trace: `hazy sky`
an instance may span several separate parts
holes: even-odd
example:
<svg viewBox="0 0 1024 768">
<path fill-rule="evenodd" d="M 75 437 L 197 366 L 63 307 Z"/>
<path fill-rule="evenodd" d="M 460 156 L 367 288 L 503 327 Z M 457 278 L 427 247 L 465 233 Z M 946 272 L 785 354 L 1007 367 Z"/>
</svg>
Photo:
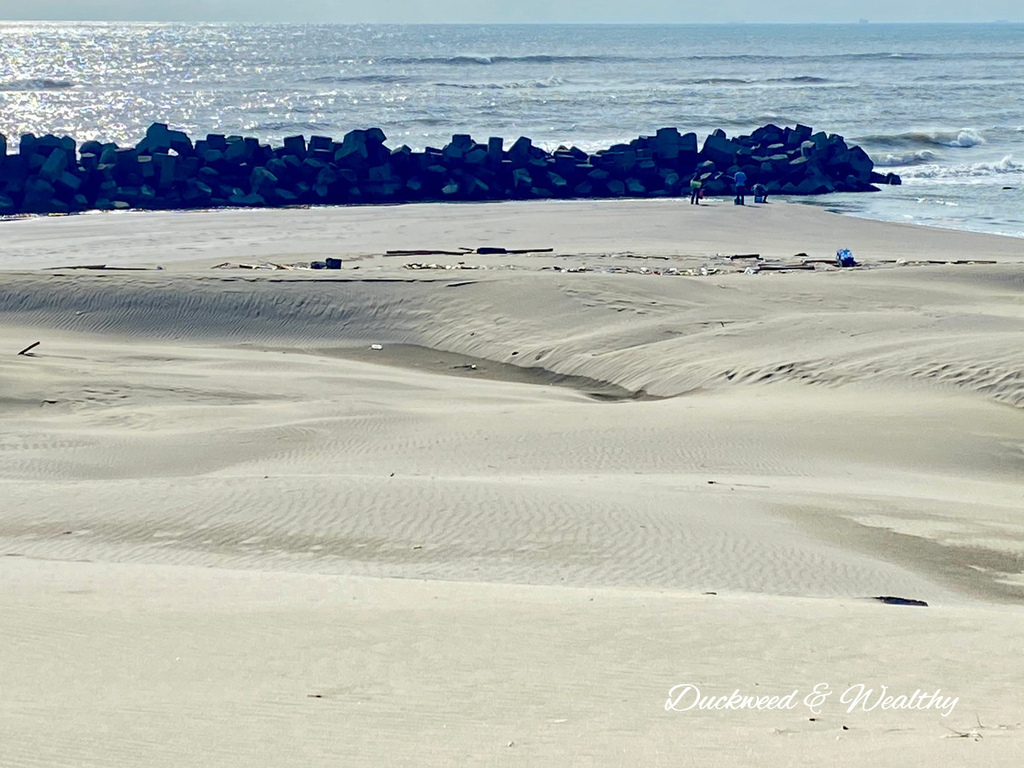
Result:
<svg viewBox="0 0 1024 768">
<path fill-rule="evenodd" d="M 1024 0 L 791 0 L 390 0 L 386 3 L 372 0 L 158 0 L 0 0 L 0 19 L 138 20 L 229 21 L 450 23 L 497 22 L 855 22 L 862 17 L 874 22 L 935 22 L 948 21 L 979 22 L 1001 20 L 1024 21 Z"/>
</svg>

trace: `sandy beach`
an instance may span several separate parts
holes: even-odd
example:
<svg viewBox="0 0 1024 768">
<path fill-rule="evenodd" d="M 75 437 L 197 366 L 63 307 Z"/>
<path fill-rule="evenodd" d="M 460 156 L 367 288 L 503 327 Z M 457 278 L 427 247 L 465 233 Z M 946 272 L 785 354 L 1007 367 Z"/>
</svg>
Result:
<svg viewBox="0 0 1024 768">
<path fill-rule="evenodd" d="M 0 486 L 0 648 L 0 738 L 3 766 L 284 766 L 315 763 L 360 766 L 622 766 L 1019 765 L 1024 739 L 1019 652 L 1024 623 L 1024 240 L 853 219 L 797 204 L 691 206 L 669 200 L 431 205 L 331 209 L 101 214 L 2 221 L 0 259 Z M 674 687 L 690 684 L 707 697 L 794 695 L 792 708 L 665 708 Z M 877 699 L 938 692 L 957 701 L 945 710 Z M 306 262 L 340 257 L 341 270 L 216 268 Z M 754 256 L 791 267 L 816 258 L 815 270 L 748 273 Z M 847 247 L 863 266 L 841 270 L 821 263 Z M 882 604 L 876 595 L 927 601 L 928 607 Z M 832 691 L 820 707 L 806 703 L 819 684 Z M 857 685 L 875 693 L 851 705 Z M 481 246 L 527 252 L 477 254 Z"/>
</svg>

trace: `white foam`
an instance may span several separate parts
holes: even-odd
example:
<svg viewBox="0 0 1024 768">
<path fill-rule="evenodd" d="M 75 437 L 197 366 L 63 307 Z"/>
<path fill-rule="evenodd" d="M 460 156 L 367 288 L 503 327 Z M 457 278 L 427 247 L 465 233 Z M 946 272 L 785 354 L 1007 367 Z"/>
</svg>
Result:
<svg viewBox="0 0 1024 768">
<path fill-rule="evenodd" d="M 986 177 L 999 176 L 1011 174 L 1024 174 L 1024 164 L 1013 160 L 1012 155 L 1007 155 L 997 162 L 986 162 L 949 166 L 930 164 L 907 168 L 901 174 L 904 179 L 982 179 Z"/>
<path fill-rule="evenodd" d="M 985 141 L 978 133 L 968 129 L 962 129 L 958 134 L 956 138 L 950 141 L 946 142 L 947 146 L 956 147 L 967 148 L 986 143 Z"/>
<path fill-rule="evenodd" d="M 936 157 L 935 152 L 926 149 L 900 153 L 887 153 L 874 163 L 879 167 L 899 167 L 915 165 L 932 162 Z"/>
</svg>

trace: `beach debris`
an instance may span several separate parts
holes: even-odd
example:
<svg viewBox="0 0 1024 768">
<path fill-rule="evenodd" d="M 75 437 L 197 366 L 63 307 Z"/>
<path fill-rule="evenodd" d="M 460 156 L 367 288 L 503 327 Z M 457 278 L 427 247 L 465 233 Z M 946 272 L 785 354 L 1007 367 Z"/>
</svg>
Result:
<svg viewBox="0 0 1024 768">
<path fill-rule="evenodd" d="M 917 606 L 927 607 L 928 603 L 924 601 L 891 596 L 877 596 L 872 598 L 886 604 L 894 605 Z"/>
<path fill-rule="evenodd" d="M 342 263 L 342 259 L 333 257 L 329 257 L 325 259 L 326 269 L 337 270 L 341 269 Z"/>
<path fill-rule="evenodd" d="M 70 265 L 51 267 L 45 268 L 48 270 L 80 270 L 103 271 L 144 271 L 163 270 L 162 266 L 149 267 L 141 266 L 134 267 L 132 266 L 123 266 L 100 264 L 94 264 L 90 265 Z"/>
<path fill-rule="evenodd" d="M 969 738 L 974 741 L 978 741 L 982 739 L 982 734 L 975 729 L 971 729 L 967 731 L 960 731 L 944 726 L 951 732 L 942 737 L 945 738 Z"/>
<path fill-rule="evenodd" d="M 460 262 L 456 265 L 444 264 L 415 262 L 411 262 L 402 266 L 406 269 L 415 270 L 486 270 L 487 266 L 468 265 L 464 262 Z"/>
<path fill-rule="evenodd" d="M 963 259 L 953 260 L 909 260 L 905 258 L 900 258 L 893 260 L 882 260 L 878 263 L 887 264 L 893 264 L 897 266 L 948 265 L 994 265 L 1000 263 L 996 260 Z"/>
<path fill-rule="evenodd" d="M 379 351 L 383 349 L 383 346 L 380 344 L 370 344 L 370 349 L 375 351 Z"/>
<path fill-rule="evenodd" d="M 20 351 L 17 354 L 21 356 L 28 356 L 29 352 L 41 344 L 41 341 L 36 341 Z"/>
<path fill-rule="evenodd" d="M 761 260 L 760 254 L 736 254 L 728 256 L 728 260 L 733 260 L 754 259 Z"/>
<path fill-rule="evenodd" d="M 657 260 L 668 261 L 672 257 L 665 255 L 639 254 L 635 254 L 628 252 L 624 252 L 620 253 L 606 254 L 614 258 L 623 258 L 649 260 Z"/>
<path fill-rule="evenodd" d="M 562 267 L 558 265 L 540 267 L 543 270 L 548 270 L 563 273 L 581 273 L 597 271 L 587 266 L 573 267 Z M 629 270 L 618 268 L 612 268 L 604 271 L 611 273 L 624 273 L 629 272 Z"/>
<path fill-rule="evenodd" d="M 520 255 L 532 253 L 551 253 L 555 250 L 549 247 L 545 248 L 509 249 L 501 247 L 482 246 L 476 249 L 476 253 L 480 255 Z"/>
<path fill-rule="evenodd" d="M 430 249 L 414 249 L 412 250 L 387 250 L 384 256 L 422 256 L 445 255 L 461 256 L 473 251 L 470 249 L 461 249 L 457 251 Z"/>
<path fill-rule="evenodd" d="M 855 267 L 858 265 L 852 253 L 849 249 L 844 248 L 837 250 L 835 262 L 836 266 L 844 268 Z"/>
<path fill-rule="evenodd" d="M 224 262 L 211 267 L 211 269 L 236 269 L 259 270 L 293 270 L 303 268 L 302 266 L 276 263 L 271 262 L 249 263 L 240 263 Z"/>
<path fill-rule="evenodd" d="M 756 267 L 756 271 L 773 271 L 777 272 L 801 270 L 808 271 L 813 271 L 815 268 L 813 264 L 806 263 L 798 264 L 789 264 L 763 263 Z"/>
<path fill-rule="evenodd" d="M 652 269 L 648 267 L 629 267 L 621 266 L 597 268 L 585 265 L 574 267 L 565 267 L 558 265 L 547 265 L 539 268 L 543 271 L 552 271 L 571 274 L 584 273 L 623 274 L 629 274 L 653 276 L 709 276 L 723 273 L 718 267 L 705 267 L 686 269 L 681 269 L 674 267 L 670 267 L 663 269 Z"/>
<path fill-rule="evenodd" d="M 1021 722 L 1014 725 L 1006 725 L 988 726 L 981 724 L 980 717 L 977 713 L 976 718 L 977 726 L 965 731 L 954 729 L 944 725 L 944 727 L 951 732 L 942 738 L 970 738 L 976 742 L 982 738 L 981 730 L 999 730 L 1003 731 L 1016 730 L 1021 729 Z"/>
</svg>

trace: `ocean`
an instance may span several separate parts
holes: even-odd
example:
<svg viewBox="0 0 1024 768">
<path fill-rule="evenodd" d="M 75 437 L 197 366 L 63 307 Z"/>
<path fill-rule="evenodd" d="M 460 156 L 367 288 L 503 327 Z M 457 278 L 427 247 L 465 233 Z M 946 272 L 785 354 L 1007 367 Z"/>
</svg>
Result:
<svg viewBox="0 0 1024 768">
<path fill-rule="evenodd" d="M 196 137 L 210 132 L 246 134 L 274 142 L 293 134 L 341 136 L 350 129 L 381 126 L 391 146 L 443 146 L 453 133 L 471 133 L 475 138 L 527 136 L 548 149 L 571 144 L 590 151 L 671 126 L 704 135 L 720 127 L 733 136 L 766 124 L 807 124 L 864 146 L 881 170 L 900 173 L 905 184 L 873 194 L 831 195 L 804 201 L 862 217 L 1024 236 L 1024 25 L 664 25 L 324 26 L 107 23 L 0 22 L 0 130 L 15 147 L 21 133 L 49 133 L 135 144 L 152 121 L 166 122 Z"/>
</svg>

